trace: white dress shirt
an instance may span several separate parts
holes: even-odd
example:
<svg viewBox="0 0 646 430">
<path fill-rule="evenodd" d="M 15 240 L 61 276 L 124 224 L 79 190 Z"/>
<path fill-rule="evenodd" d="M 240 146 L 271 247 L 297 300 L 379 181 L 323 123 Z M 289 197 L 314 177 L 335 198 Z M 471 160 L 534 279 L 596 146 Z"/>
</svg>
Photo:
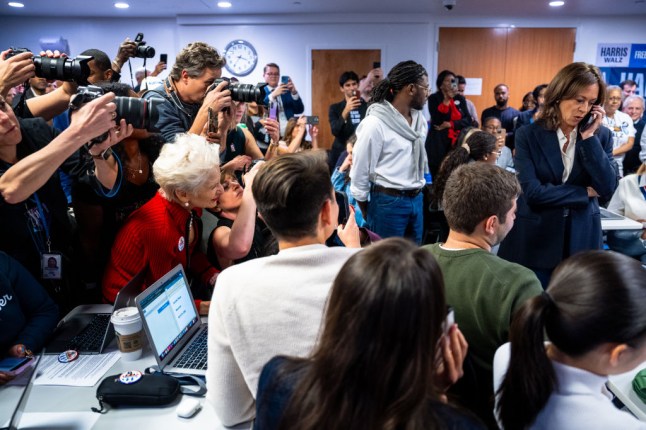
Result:
<svg viewBox="0 0 646 430">
<path fill-rule="evenodd" d="M 646 186 L 646 174 L 639 176 L 635 174 L 631 174 L 621 179 L 617 189 L 613 195 L 608 207 L 609 210 L 635 220 L 641 219 L 646 220 L 646 199 L 640 190 Z"/>
<path fill-rule="evenodd" d="M 572 169 L 575 157 L 575 151 L 578 129 L 576 128 L 573 129 L 569 136 L 569 142 L 565 152 L 564 153 L 563 149 L 565 145 L 568 140 L 565 135 L 563 131 L 559 128 L 557 131 L 557 135 L 563 163 L 564 167 L 563 175 L 562 180 L 564 184 L 566 182 Z"/>
</svg>

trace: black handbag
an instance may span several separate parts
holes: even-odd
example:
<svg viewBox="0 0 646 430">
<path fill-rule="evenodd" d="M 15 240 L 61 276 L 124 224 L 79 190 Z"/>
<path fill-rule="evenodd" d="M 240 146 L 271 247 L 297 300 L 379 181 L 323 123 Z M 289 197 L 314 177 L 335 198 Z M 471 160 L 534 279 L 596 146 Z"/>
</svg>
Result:
<svg viewBox="0 0 646 430">
<path fill-rule="evenodd" d="M 104 413 L 104 402 L 114 407 L 123 406 L 156 406 L 169 404 L 175 400 L 180 392 L 180 382 L 172 376 L 160 373 L 141 375 L 140 379 L 133 383 L 125 384 L 120 381 L 121 374 L 112 375 L 105 378 L 98 386 L 96 396 L 99 402 L 101 409 L 91 408 L 93 412 Z"/>
</svg>

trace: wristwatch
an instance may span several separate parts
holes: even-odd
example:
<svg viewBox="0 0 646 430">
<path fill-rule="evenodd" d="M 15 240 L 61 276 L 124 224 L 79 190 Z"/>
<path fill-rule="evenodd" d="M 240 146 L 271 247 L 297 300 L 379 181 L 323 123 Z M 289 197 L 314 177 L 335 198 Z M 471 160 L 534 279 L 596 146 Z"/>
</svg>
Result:
<svg viewBox="0 0 646 430">
<path fill-rule="evenodd" d="M 92 158 L 96 160 L 99 159 L 106 161 L 111 156 L 113 152 L 111 148 L 107 148 L 107 149 L 98 154 L 92 154 L 88 149 L 88 153 L 92 156 Z"/>
</svg>

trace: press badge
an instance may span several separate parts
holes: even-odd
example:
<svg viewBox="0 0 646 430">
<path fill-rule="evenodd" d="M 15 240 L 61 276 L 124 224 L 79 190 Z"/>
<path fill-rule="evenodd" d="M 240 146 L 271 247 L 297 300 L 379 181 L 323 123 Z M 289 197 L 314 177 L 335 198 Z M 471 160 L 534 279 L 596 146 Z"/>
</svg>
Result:
<svg viewBox="0 0 646 430">
<path fill-rule="evenodd" d="M 41 253 L 41 259 L 42 279 L 49 279 L 58 280 L 62 278 L 62 255 L 59 253 Z"/>
</svg>

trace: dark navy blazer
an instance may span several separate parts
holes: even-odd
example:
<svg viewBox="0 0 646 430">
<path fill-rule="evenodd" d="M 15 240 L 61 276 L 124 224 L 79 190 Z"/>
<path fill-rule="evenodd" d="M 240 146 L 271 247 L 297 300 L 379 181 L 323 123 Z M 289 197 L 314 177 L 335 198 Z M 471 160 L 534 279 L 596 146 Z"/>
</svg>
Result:
<svg viewBox="0 0 646 430">
<path fill-rule="evenodd" d="M 514 162 L 522 190 L 518 203 L 517 217 L 513 228 L 501 245 L 498 255 L 508 260 L 536 269 L 553 269 L 563 258 L 583 250 L 602 248 L 602 236 L 598 198 L 588 198 L 586 186 L 592 187 L 600 196 L 600 200 L 608 202 L 618 185 L 618 168 L 612 156 L 612 139 L 610 130 L 602 126 L 592 137 L 585 140 L 578 136 L 572 170 L 566 182 L 562 182 L 564 167 L 556 131 L 545 130 L 538 122 L 518 129 L 516 133 L 516 150 Z M 566 237 L 566 226 L 570 224 L 568 237 Z"/>
</svg>

